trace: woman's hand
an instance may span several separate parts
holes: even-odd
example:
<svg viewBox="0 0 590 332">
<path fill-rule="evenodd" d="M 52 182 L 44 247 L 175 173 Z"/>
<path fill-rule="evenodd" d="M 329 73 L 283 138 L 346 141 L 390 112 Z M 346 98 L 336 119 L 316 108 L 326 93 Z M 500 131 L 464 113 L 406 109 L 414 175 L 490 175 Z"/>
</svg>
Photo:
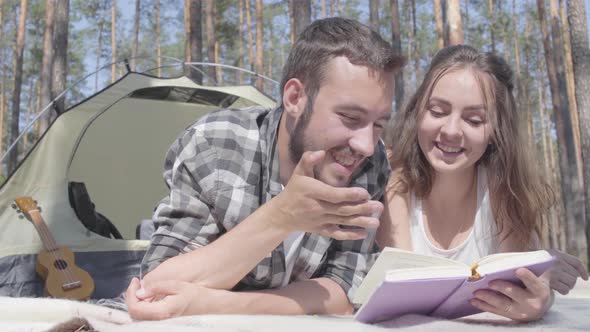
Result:
<svg viewBox="0 0 590 332">
<path fill-rule="evenodd" d="M 500 280 L 495 280 L 489 283 L 490 290 L 480 290 L 474 293 L 475 297 L 470 301 L 473 306 L 481 310 L 497 314 L 518 321 L 525 322 L 540 319 L 551 306 L 553 297 L 551 290 L 546 280 L 536 276 L 532 272 L 525 268 L 521 268 L 516 271 L 517 277 L 524 283 L 524 288 L 511 282 Z"/>
<path fill-rule="evenodd" d="M 568 294 L 570 290 L 574 287 L 578 277 L 580 277 L 585 280 L 588 280 L 589 276 L 581 261 L 576 257 L 560 251 L 554 249 L 548 250 L 551 255 L 555 257 L 555 260 L 551 268 L 541 275 L 541 278 L 545 280 L 549 285 L 551 289 L 555 290 L 561 294 L 564 295 Z"/>
</svg>

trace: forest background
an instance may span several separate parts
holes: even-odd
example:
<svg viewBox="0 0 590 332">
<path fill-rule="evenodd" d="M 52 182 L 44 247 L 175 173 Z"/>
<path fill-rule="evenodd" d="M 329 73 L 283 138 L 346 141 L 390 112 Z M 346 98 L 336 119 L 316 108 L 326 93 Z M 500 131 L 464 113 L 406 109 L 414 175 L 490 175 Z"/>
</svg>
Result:
<svg viewBox="0 0 590 332">
<path fill-rule="evenodd" d="M 453 44 L 469 44 L 478 49 L 495 52 L 507 59 L 516 73 L 516 93 L 520 111 L 525 112 L 530 148 L 535 150 L 539 166 L 556 190 L 557 203 L 540 225 L 541 241 L 546 248 L 558 248 L 578 256 L 588 264 L 590 251 L 590 210 L 590 48 L 588 38 L 590 0 L 263 0 L 4 0 L 0 0 L 0 151 L 3 155 L 18 137 L 22 136 L 2 161 L 0 168 L 0 181 L 11 172 L 44 131 L 56 114 L 115 81 L 131 69 L 157 75 L 174 76 L 173 61 L 211 62 L 245 68 L 277 80 L 295 37 L 309 22 L 319 18 L 334 16 L 354 18 L 380 32 L 407 61 L 404 71 L 396 76 L 396 98 L 393 108 L 396 112 L 417 88 L 434 54 L 442 47 Z M 253 84 L 269 95 L 277 97 L 276 85 L 254 77 L 213 67 L 203 67 L 203 72 L 188 69 L 187 75 L 204 84 Z M 50 105 L 51 101 L 69 86 L 68 93 Z M 45 108 L 44 116 L 32 123 Z"/>
</svg>

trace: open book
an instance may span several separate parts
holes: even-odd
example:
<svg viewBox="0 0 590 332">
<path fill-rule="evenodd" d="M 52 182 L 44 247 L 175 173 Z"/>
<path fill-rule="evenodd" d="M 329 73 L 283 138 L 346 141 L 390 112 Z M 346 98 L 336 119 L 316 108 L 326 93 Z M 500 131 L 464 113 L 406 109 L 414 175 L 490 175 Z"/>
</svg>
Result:
<svg viewBox="0 0 590 332">
<path fill-rule="evenodd" d="M 493 254 L 482 258 L 471 267 L 461 262 L 444 258 L 421 255 L 403 250 L 387 247 L 380 254 L 378 258 L 357 290 L 353 303 L 361 306 L 353 318 L 359 321 L 369 323 L 378 322 L 409 313 L 420 314 L 452 319 L 480 312 L 480 310 L 472 306 L 469 302 L 476 290 L 488 288 L 489 281 L 500 279 L 523 285 L 514 272 L 521 267 L 527 268 L 538 276 L 550 267 L 554 259 L 548 252 L 543 250 L 526 252 Z"/>
</svg>

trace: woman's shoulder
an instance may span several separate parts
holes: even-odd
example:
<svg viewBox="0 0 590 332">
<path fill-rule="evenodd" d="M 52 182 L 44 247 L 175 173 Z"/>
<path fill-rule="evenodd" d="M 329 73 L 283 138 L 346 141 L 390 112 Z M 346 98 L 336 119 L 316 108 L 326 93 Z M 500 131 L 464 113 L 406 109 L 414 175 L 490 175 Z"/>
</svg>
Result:
<svg viewBox="0 0 590 332">
<path fill-rule="evenodd" d="M 391 200 L 394 198 L 398 199 L 402 199 L 404 201 L 408 202 L 411 195 L 406 182 L 403 176 L 401 168 L 396 168 L 392 170 L 392 171 L 390 176 L 385 190 L 387 195 L 386 196 Z"/>
</svg>

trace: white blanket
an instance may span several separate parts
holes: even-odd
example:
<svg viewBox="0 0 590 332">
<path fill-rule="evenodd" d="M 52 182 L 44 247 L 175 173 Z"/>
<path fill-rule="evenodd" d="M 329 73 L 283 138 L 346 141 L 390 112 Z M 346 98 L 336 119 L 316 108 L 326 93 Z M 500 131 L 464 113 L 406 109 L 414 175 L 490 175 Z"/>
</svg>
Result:
<svg viewBox="0 0 590 332">
<path fill-rule="evenodd" d="M 91 304 L 57 299 L 19 298 L 0 297 L 0 331 L 46 331 L 57 324 L 75 317 L 85 318 L 96 330 L 112 332 L 167 331 L 188 331 L 195 332 L 208 331 L 247 332 L 284 331 L 288 332 L 315 331 L 362 332 L 381 331 L 385 328 L 394 328 L 399 331 L 408 331 L 418 329 L 422 331 L 433 331 L 450 330 L 471 332 L 475 326 L 478 331 L 518 330 L 523 331 L 590 331 L 590 282 L 579 281 L 575 289 L 567 296 L 557 295 L 555 303 L 551 310 L 539 321 L 526 324 L 520 324 L 489 313 L 483 313 L 456 320 L 445 320 L 417 315 L 407 315 L 375 325 L 367 325 L 354 321 L 351 316 L 280 316 L 260 315 L 256 316 L 236 315 L 210 315 L 182 317 L 156 322 L 142 322 L 132 321 L 126 312 Z"/>
</svg>

